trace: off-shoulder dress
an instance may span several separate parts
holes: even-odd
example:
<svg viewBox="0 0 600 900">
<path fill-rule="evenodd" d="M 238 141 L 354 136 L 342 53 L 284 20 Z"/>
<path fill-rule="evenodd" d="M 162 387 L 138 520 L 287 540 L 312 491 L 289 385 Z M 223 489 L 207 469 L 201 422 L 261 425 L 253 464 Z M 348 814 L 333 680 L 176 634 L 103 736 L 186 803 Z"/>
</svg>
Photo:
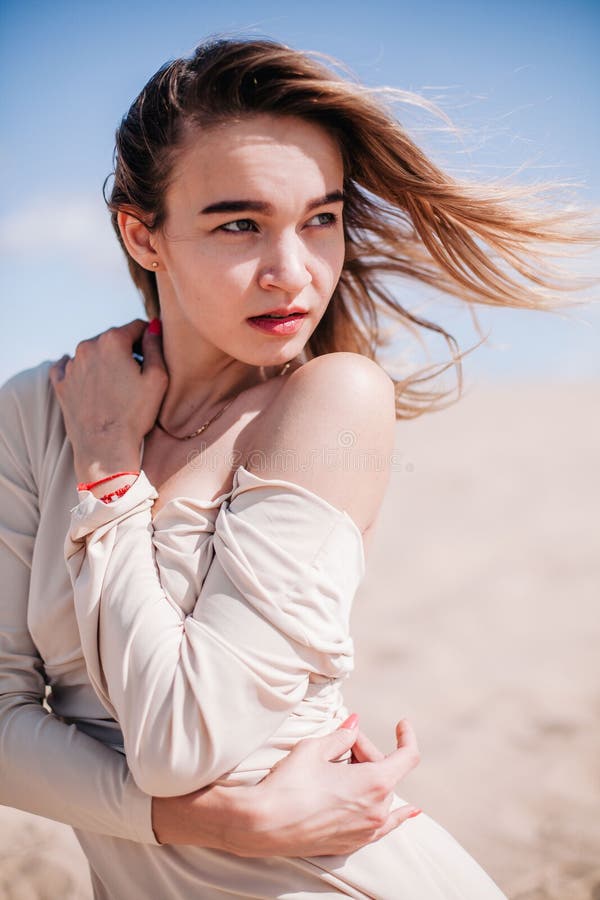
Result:
<svg viewBox="0 0 600 900">
<path fill-rule="evenodd" d="M 157 491 L 142 472 L 126 495 L 107 505 L 86 491 L 76 494 L 70 449 L 56 404 L 43 381 L 45 365 L 12 380 L 3 413 L 21 432 L 2 453 L 3 488 L 20 503 L 20 513 L 2 528 L 8 553 L 21 560 L 7 567 L 13 609 L 3 609 L 0 681 L 3 686 L 0 738 L 15 784 L 1 787 L 0 801 L 71 823 L 89 861 L 96 900 L 132 900 L 234 897 L 270 898 L 347 897 L 397 900 L 502 900 L 505 895 L 449 833 L 423 812 L 380 840 L 346 856 L 248 859 L 209 849 L 159 844 L 151 830 L 149 797 L 184 794 L 209 784 L 254 784 L 300 739 L 332 732 L 348 714 L 341 689 L 354 661 L 349 622 L 352 601 L 366 570 L 361 533 L 349 515 L 294 481 L 263 478 L 242 466 L 235 471 L 232 490 L 208 502 L 184 497 L 169 501 L 152 517 Z M 50 684 L 50 715 L 38 707 L 42 682 Z M 45 438 L 35 417 L 36 405 L 46 424 Z M 40 775 L 50 755 L 52 777 Z M 25 586 L 23 562 L 30 572 L 29 590 Z"/>
</svg>

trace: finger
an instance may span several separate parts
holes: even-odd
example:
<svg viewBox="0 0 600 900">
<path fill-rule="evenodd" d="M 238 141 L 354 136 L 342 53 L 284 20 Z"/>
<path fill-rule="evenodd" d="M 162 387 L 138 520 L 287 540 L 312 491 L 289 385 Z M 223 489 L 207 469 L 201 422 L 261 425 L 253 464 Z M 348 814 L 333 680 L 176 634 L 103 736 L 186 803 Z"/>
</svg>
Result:
<svg viewBox="0 0 600 900">
<path fill-rule="evenodd" d="M 413 750 L 418 756 L 418 747 L 416 735 L 414 730 L 408 719 L 403 718 L 396 724 L 396 732 L 397 746 L 400 748 L 405 748 Z"/>
<path fill-rule="evenodd" d="M 337 758 L 352 748 L 355 741 L 358 727 L 358 718 L 350 717 L 343 725 L 347 727 L 341 727 L 329 734 L 321 737 L 310 739 L 310 747 L 315 750 L 321 758 L 330 761 Z"/>
<path fill-rule="evenodd" d="M 354 744 L 352 750 L 354 756 L 358 762 L 375 762 L 384 759 L 385 755 L 377 748 L 363 732 L 359 730 Z"/>
<path fill-rule="evenodd" d="M 407 719 L 403 719 L 396 726 L 397 749 L 376 764 L 387 777 L 396 781 L 403 777 L 420 762 L 420 757 L 415 733 Z"/>
<path fill-rule="evenodd" d="M 123 339 L 131 342 L 132 344 L 139 340 L 141 340 L 148 325 L 147 321 L 140 319 L 136 319 L 128 323 L 115 329 Z"/>
<path fill-rule="evenodd" d="M 159 319 L 153 319 L 151 323 L 145 329 L 142 339 L 142 351 L 144 360 L 143 367 L 144 371 L 156 369 L 166 371 L 162 349 L 161 323 Z"/>
<path fill-rule="evenodd" d="M 378 840 L 408 820 L 416 817 L 423 811 L 418 808 L 410 804 L 406 804 L 396 809 L 392 810 L 385 824 L 373 834 L 370 842 Z"/>
<path fill-rule="evenodd" d="M 65 354 L 49 368 L 49 377 L 52 384 L 58 383 L 64 379 L 66 365 L 70 358 L 69 354 Z"/>
</svg>

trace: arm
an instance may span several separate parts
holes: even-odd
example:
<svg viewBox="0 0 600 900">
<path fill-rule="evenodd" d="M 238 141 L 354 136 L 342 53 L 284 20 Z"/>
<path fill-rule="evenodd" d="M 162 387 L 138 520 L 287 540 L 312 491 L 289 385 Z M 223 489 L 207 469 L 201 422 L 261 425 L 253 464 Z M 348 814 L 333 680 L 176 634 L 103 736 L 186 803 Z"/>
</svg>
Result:
<svg viewBox="0 0 600 900">
<path fill-rule="evenodd" d="M 142 473 L 126 495 L 108 505 L 86 493 L 74 512 L 66 549 L 82 643 L 90 678 L 102 702 L 121 725 L 129 764 L 139 786 L 156 795 L 182 794 L 215 781 L 273 735 L 304 696 L 311 670 L 330 677 L 342 676 L 351 668 L 352 644 L 348 634 L 349 608 L 362 573 L 359 535 L 339 511 L 284 482 L 284 487 L 246 474 L 230 502 L 224 501 L 216 518 L 213 545 L 214 555 L 192 614 L 187 615 L 162 586 L 155 556 L 150 510 L 155 491 Z"/>
<path fill-rule="evenodd" d="M 0 569 L 2 584 L 0 603 L 0 803 L 50 818 L 80 828 L 150 844 L 157 843 L 151 827 L 151 798 L 141 792 L 133 780 L 123 756 L 84 734 L 73 725 L 67 725 L 44 709 L 45 681 L 43 665 L 27 627 L 27 603 L 31 564 L 38 519 L 38 493 L 33 468 L 35 443 L 26 431 L 28 422 L 43 435 L 46 419 L 48 390 L 47 378 L 28 372 L 12 378 L 0 391 Z M 55 565 L 64 564 L 59 557 Z"/>
</svg>

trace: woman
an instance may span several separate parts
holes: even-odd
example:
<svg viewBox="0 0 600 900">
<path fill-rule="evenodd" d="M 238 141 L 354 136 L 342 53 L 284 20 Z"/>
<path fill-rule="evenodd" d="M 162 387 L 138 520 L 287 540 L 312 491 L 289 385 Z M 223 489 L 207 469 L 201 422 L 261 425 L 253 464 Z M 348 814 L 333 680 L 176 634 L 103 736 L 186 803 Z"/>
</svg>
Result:
<svg viewBox="0 0 600 900">
<path fill-rule="evenodd" d="M 61 819 L 72 823 L 90 861 L 96 897 L 264 896 L 501 897 L 501 892 L 450 836 L 425 815 L 412 816 L 391 790 L 417 757 L 408 722 L 398 727 L 399 750 L 384 761 L 364 737 L 335 737 L 335 788 L 328 798 L 336 828 L 343 820 L 335 810 L 351 801 L 348 773 L 379 779 L 364 788 L 378 803 L 371 838 L 335 848 L 323 816 L 315 818 L 324 842 L 305 840 L 323 783 L 313 769 L 319 749 L 347 714 L 339 688 L 353 661 L 347 626 L 350 601 L 364 573 L 364 555 L 387 483 L 396 415 L 419 411 L 409 385 L 396 386 L 374 361 L 377 339 L 375 298 L 414 323 L 432 327 L 403 311 L 379 284 L 381 272 L 406 272 L 475 301 L 541 307 L 552 295 L 511 281 L 474 242 L 482 236 L 522 273 L 552 288 L 515 253 L 530 240 L 570 235 L 559 214 L 534 219 L 443 177 L 367 92 L 337 78 L 305 56 L 272 43 L 226 41 L 200 47 L 192 60 L 178 60 L 158 72 L 134 103 L 118 133 L 115 182 L 110 201 L 115 227 L 150 315 L 162 321 L 162 354 L 156 324 L 134 323 L 79 345 L 76 355 L 10 386 L 15 444 L 7 449 L 5 482 L 21 506 L 7 542 L 26 567 L 36 531 L 28 625 L 8 623 L 5 747 L 20 750 L 12 712 L 22 719 L 21 738 L 38 728 L 40 666 L 52 685 L 51 705 L 64 723 L 44 718 L 44 729 L 73 721 L 73 765 L 101 758 L 90 737 L 127 754 L 120 785 L 111 768 L 108 801 L 92 812 L 102 782 Z M 172 827 L 173 811 L 188 809 L 220 789 L 215 830 L 192 842 L 184 816 Z M 114 826 L 127 789 L 141 811 L 144 796 L 153 795 L 154 834 Z M 15 670 L 38 650 L 41 658 L 29 676 L 30 731 L 23 716 L 27 688 L 11 703 Z M 356 461 L 370 454 L 385 465 L 328 466 L 323 456 L 342 447 Z M 66 548 L 73 593 L 56 574 L 57 536 L 68 530 Z M 132 360 L 131 348 L 142 339 L 143 368 Z M 8 800 L 21 807 L 27 790 L 23 786 Z M 371 765 L 346 766 L 350 751 Z M 266 822 L 280 837 L 257 838 Z M 281 324 L 263 317 L 292 312 Z M 256 799 L 262 815 L 246 813 Z M 60 806 L 45 800 L 54 819 Z M 66 750 L 65 731 L 56 744 Z"/>
</svg>

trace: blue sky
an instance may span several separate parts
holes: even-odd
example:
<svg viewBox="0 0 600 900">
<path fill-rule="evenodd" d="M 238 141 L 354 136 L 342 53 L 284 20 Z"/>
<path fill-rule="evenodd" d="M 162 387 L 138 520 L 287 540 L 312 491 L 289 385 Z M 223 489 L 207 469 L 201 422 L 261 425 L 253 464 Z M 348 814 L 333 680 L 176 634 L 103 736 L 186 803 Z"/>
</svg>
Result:
<svg viewBox="0 0 600 900">
<path fill-rule="evenodd" d="M 506 2 L 489 6 L 481 3 L 321 2 L 190 3 L 183 0 L 113 3 L 3 1 L 0 13 L 0 75 L 2 191 L 0 203 L 0 289 L 3 295 L 0 340 L 0 382 L 18 370 L 73 350 L 77 341 L 142 314 L 141 302 L 129 279 L 102 201 L 101 186 L 110 169 L 115 126 L 147 79 L 165 60 L 190 52 L 197 42 L 214 33 L 271 37 L 299 48 L 323 51 L 343 60 L 365 83 L 391 85 L 423 94 L 437 102 L 464 131 L 463 143 L 423 132 L 423 147 L 454 176 L 505 176 L 525 163 L 529 168 L 518 180 L 566 179 L 580 182 L 578 202 L 600 205 L 600 176 L 598 172 L 600 61 L 600 5 L 589 2 Z M 463 363 L 468 381 L 600 379 L 600 307 L 596 303 L 563 317 L 521 311 L 476 309 L 484 330 L 492 330 L 490 346 L 482 347 Z M 449 329 L 464 348 L 476 340 L 465 305 L 453 299 L 420 310 Z M 408 111 L 400 117 L 418 141 L 420 129 L 440 122 Z M 423 289 L 418 285 L 408 291 L 409 307 L 423 303 Z M 599 254 L 589 258 L 582 271 L 600 276 Z M 447 359 L 445 343 L 431 344 L 432 361 Z"/>
</svg>

